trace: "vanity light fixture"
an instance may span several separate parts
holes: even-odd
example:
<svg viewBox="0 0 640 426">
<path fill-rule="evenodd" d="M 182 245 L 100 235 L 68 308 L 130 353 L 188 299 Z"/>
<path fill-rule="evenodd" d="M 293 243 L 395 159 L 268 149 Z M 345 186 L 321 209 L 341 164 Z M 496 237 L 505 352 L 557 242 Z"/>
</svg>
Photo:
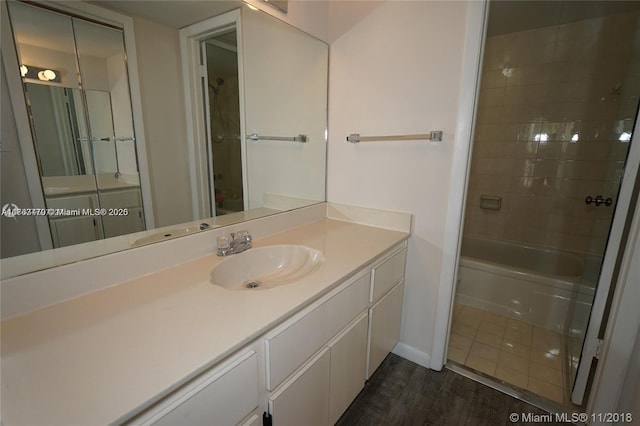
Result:
<svg viewBox="0 0 640 426">
<path fill-rule="evenodd" d="M 43 81 L 51 81 L 56 79 L 57 78 L 57 74 L 52 70 L 48 69 L 41 71 L 38 74 L 38 78 Z"/>
<path fill-rule="evenodd" d="M 23 78 L 28 79 L 51 82 L 61 83 L 60 72 L 49 68 L 42 68 L 24 64 L 20 66 L 20 73 Z"/>
</svg>

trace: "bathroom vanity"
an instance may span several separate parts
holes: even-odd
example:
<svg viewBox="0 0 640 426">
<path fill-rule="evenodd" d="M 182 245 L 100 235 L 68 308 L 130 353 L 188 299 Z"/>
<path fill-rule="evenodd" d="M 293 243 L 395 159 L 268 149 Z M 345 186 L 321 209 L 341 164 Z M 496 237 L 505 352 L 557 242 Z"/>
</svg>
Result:
<svg viewBox="0 0 640 426">
<path fill-rule="evenodd" d="M 263 415 L 275 425 L 334 424 L 398 340 L 402 310 L 405 262 L 410 216 L 396 213 L 392 221 L 385 219 L 386 212 L 366 214 L 365 210 L 342 209 L 325 204 L 242 224 L 254 236 L 253 249 L 228 257 L 215 256 L 215 237 L 239 230 L 237 226 L 220 228 L 128 252 L 133 261 L 143 262 L 150 249 L 160 250 L 192 238 L 194 244 L 209 244 L 210 254 L 140 276 L 2 321 L 2 421 L 5 426 L 16 424 L 57 424 L 262 425 Z M 212 283 L 211 270 L 229 258 L 241 264 L 240 257 L 254 250 L 283 245 L 303 246 L 321 252 L 324 259 L 318 268 L 294 281 L 266 289 L 256 288 L 228 289 Z M 95 258 L 94 274 L 108 274 Z M 308 215 L 291 229 L 293 215 Z"/>
</svg>

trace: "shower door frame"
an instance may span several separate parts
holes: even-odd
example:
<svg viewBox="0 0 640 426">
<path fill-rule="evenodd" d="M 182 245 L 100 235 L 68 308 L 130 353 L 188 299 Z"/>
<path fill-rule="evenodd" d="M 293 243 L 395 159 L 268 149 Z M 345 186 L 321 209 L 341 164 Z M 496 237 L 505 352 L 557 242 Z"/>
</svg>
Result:
<svg viewBox="0 0 640 426">
<path fill-rule="evenodd" d="M 204 101 L 203 110 L 204 108 L 204 114 L 206 142 L 207 163 L 208 175 L 208 193 L 209 197 L 208 204 L 210 216 L 214 218 L 217 214 L 215 198 L 215 176 L 214 169 L 212 137 L 211 133 L 212 125 L 211 111 L 209 91 L 208 66 L 208 61 L 206 47 L 208 40 L 204 40 L 200 42 L 201 44 L 201 51 L 200 64 L 202 71 L 202 94 Z"/>
<path fill-rule="evenodd" d="M 214 111 L 210 102 L 211 98 L 209 94 L 209 78 L 207 45 L 233 52 L 236 56 L 236 75 L 240 83 L 240 74 L 238 46 L 233 46 L 218 42 L 211 38 L 208 38 L 201 41 L 201 61 L 203 85 L 202 91 L 202 95 L 204 99 L 205 128 L 207 143 L 207 152 L 208 160 L 207 164 L 208 170 L 209 196 L 209 206 L 212 218 L 217 216 L 217 207 L 215 197 L 215 177 L 214 148 L 212 134 L 213 124 L 213 117 Z M 246 190 L 247 175 L 244 171 L 244 167 L 240 171 L 243 184 L 243 190 Z M 246 198 L 243 193 L 243 210 L 247 210 L 247 205 Z M 243 154 L 244 144 L 240 143 L 241 157 Z M 233 29 L 238 37 L 238 32 L 237 27 Z M 238 90 L 238 98 L 241 96 Z M 242 110 L 239 109 L 240 115 Z"/>
<path fill-rule="evenodd" d="M 438 305 L 444 308 L 437 311 L 429 367 L 439 371 L 445 366 L 457 280 L 457 273 L 464 222 L 466 201 L 477 110 L 489 8 L 489 0 L 469 3 L 463 65 L 454 151 L 452 162 L 451 185 L 448 204 L 448 212 L 443 245 L 443 255 L 438 294 Z M 620 251 L 624 236 L 625 223 L 640 214 L 635 212 L 631 203 L 640 164 L 640 110 L 636 116 L 636 120 L 611 227 L 583 346 L 578 374 L 571 400 L 582 402 L 585 392 L 592 363 L 597 354 L 600 330 L 607 320 L 603 315 L 608 314 L 607 301 L 618 262 L 632 247 L 626 247 L 624 253 Z M 589 412 L 600 389 L 595 389 L 590 394 L 586 407 Z M 596 370 L 596 376 L 604 366 L 599 364 Z M 622 312 L 622 316 L 631 316 L 632 312 Z M 636 336 L 628 335 L 628 339 L 634 340 Z M 606 342 L 609 336 L 605 335 L 602 339 Z M 609 388 L 600 392 L 610 392 Z"/>
<path fill-rule="evenodd" d="M 203 100 L 202 78 L 206 79 L 206 75 L 200 63 L 201 47 L 200 43 L 218 35 L 235 26 L 237 38 L 238 73 L 241 151 L 243 194 L 248 194 L 246 150 L 246 140 L 244 108 L 244 87 L 241 9 L 236 9 L 186 27 L 179 31 L 181 56 L 184 79 L 185 111 L 189 152 L 190 176 L 192 192 L 193 214 L 193 219 L 198 220 L 207 216 L 210 205 L 215 205 L 213 193 L 209 193 L 209 179 L 208 152 L 209 146 L 205 107 Z M 245 210 L 248 204 L 245 198 Z"/>
</svg>

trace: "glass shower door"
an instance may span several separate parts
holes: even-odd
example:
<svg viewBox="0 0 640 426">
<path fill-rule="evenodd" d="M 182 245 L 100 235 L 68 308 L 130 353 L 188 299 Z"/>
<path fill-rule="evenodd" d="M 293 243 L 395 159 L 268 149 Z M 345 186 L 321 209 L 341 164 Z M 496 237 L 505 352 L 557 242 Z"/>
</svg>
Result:
<svg viewBox="0 0 640 426">
<path fill-rule="evenodd" d="M 604 255 L 614 258 L 620 236 L 610 232 L 619 199 L 619 193 L 635 125 L 640 94 L 640 7 L 639 3 L 572 1 L 542 2 L 492 1 L 490 4 L 465 216 L 464 237 L 501 241 L 523 247 L 536 247 L 546 252 L 568 253 L 584 264 L 583 272 L 576 280 L 558 279 L 571 282 L 551 289 L 547 312 L 532 312 L 546 304 L 533 305 L 540 294 L 532 294 L 530 305 L 517 308 L 500 305 L 498 314 L 517 319 L 531 317 L 534 324 L 559 334 L 564 344 L 545 355 L 562 358 L 563 397 L 553 399 L 558 403 L 582 403 L 589 362 L 579 363 L 593 356 L 593 338 L 585 342 L 588 327 L 596 327 L 603 309 L 591 310 L 600 283 L 611 281 L 611 272 L 603 261 Z M 531 372 L 537 368 L 533 360 L 518 386 L 532 391 Z M 493 208 L 482 200 L 501 200 Z M 497 306 L 498 302 L 487 299 L 485 306 Z M 549 320 L 560 311 L 562 318 Z"/>
</svg>

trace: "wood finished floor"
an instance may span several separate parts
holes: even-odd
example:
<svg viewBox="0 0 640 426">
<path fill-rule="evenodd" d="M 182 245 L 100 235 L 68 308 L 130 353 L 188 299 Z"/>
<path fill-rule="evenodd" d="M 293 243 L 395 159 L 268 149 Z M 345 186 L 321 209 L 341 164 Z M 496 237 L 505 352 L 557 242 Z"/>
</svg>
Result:
<svg viewBox="0 0 640 426">
<path fill-rule="evenodd" d="M 514 423 L 509 420 L 509 413 L 525 413 L 546 414 L 546 412 L 528 404 L 446 369 L 440 372 L 427 369 L 391 353 L 371 378 L 363 390 L 336 424 L 341 426 L 372 425 L 453 425 L 486 426 L 523 424 L 527 423 Z M 561 424 L 552 422 L 545 425 Z"/>
</svg>

